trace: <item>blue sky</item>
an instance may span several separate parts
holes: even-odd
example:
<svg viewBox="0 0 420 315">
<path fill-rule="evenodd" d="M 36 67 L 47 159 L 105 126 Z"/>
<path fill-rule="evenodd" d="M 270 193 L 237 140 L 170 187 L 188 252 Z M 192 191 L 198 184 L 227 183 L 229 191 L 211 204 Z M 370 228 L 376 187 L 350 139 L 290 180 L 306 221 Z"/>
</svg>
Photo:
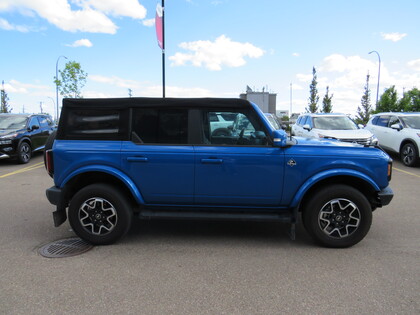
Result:
<svg viewBox="0 0 420 315">
<path fill-rule="evenodd" d="M 290 109 L 290 84 L 292 83 L 293 112 L 304 112 L 307 106 L 313 65 L 317 69 L 320 104 L 328 85 L 332 95 L 333 111 L 354 114 L 360 104 L 367 75 L 369 72 L 372 103 L 375 104 L 378 67 L 378 56 L 368 52 L 377 50 L 381 58 L 380 94 L 391 85 L 395 85 L 400 95 L 405 91 L 420 85 L 420 0 L 385 1 L 367 0 L 338 1 L 226 0 L 165 0 L 166 62 L 166 93 L 168 97 L 237 97 L 245 91 L 247 85 L 257 91 L 264 89 L 277 94 L 277 109 Z M 160 97 L 162 93 L 161 52 L 157 44 L 154 25 L 157 0 L 0 0 L 0 75 L 14 112 L 40 112 L 40 101 L 44 111 L 54 114 L 55 86 L 53 82 L 57 58 L 62 55 L 81 64 L 84 71 L 88 73 L 88 80 L 82 91 L 83 97 L 126 97 L 130 88 L 134 96 Z M 67 60 L 60 58 L 59 69 L 63 68 Z"/>
</svg>

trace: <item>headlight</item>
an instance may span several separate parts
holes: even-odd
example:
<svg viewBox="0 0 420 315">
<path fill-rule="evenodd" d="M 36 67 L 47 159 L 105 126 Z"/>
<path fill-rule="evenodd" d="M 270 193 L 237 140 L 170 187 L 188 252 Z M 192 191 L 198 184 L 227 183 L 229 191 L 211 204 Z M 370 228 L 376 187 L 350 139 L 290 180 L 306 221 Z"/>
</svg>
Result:
<svg viewBox="0 0 420 315">
<path fill-rule="evenodd" d="M 19 134 L 17 133 L 13 133 L 15 134 L 11 134 L 0 137 L 0 144 L 3 145 L 7 145 L 12 144 L 12 139 L 16 137 Z"/>
<path fill-rule="evenodd" d="M 8 145 L 12 144 L 12 140 L 0 140 L 0 145 Z"/>
<path fill-rule="evenodd" d="M 370 139 L 370 144 L 374 145 L 378 145 L 379 141 L 376 136 L 372 136 Z"/>
</svg>

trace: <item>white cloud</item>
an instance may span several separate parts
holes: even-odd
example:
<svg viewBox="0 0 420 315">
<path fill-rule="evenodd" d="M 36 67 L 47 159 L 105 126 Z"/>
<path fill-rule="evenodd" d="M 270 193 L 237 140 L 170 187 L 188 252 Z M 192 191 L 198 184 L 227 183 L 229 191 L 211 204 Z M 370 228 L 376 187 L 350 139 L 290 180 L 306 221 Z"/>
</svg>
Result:
<svg viewBox="0 0 420 315">
<path fill-rule="evenodd" d="M 0 18 L 0 29 L 9 30 L 13 30 L 25 33 L 28 32 L 29 32 L 30 29 L 26 26 L 20 25 L 13 25 L 11 24 L 6 20 L 2 18 Z"/>
<path fill-rule="evenodd" d="M 239 67 L 246 64 L 245 57 L 254 58 L 260 58 L 265 52 L 261 49 L 249 43 L 245 43 L 235 42 L 224 35 L 220 35 L 214 42 L 208 40 L 206 41 L 184 42 L 179 45 L 179 47 L 192 52 L 188 53 L 178 53 L 168 58 L 173 61 L 172 66 L 183 66 L 190 62 L 193 66 L 198 67 L 204 66 L 208 69 L 214 71 L 221 70 L 222 66 L 233 67 Z"/>
<path fill-rule="evenodd" d="M 360 104 L 366 82 L 366 77 L 369 72 L 370 77 L 369 84 L 371 92 L 371 105 L 374 106 L 376 99 L 376 93 L 378 78 L 378 64 L 376 56 L 365 59 L 359 56 L 346 56 L 337 54 L 333 54 L 324 58 L 320 65 L 316 67 L 318 80 L 318 91 L 320 98 L 319 107 L 323 106 L 321 101 L 325 93 L 325 88 L 329 85 L 330 93 L 334 95 L 332 100 L 334 112 L 341 112 L 355 114 L 357 109 Z M 382 62 L 381 66 L 379 96 L 383 93 L 384 89 L 394 85 L 401 96 L 404 87 L 406 90 L 420 85 L 420 72 L 414 73 L 391 73 L 388 68 L 386 63 Z M 304 87 L 303 91 L 297 91 L 296 99 L 293 100 L 296 112 L 303 112 L 307 106 L 309 95 L 309 88 L 312 78 L 312 73 L 308 73 L 296 75 L 298 80 Z M 408 65 L 414 69 L 420 70 L 420 59 L 409 61 Z M 297 90 L 294 85 L 292 90 Z"/>
<path fill-rule="evenodd" d="M 138 19 L 143 19 L 146 15 L 146 9 L 135 0 L 128 0 L 124 1 L 114 0 L 22 0 L 2 0 L 0 4 L 0 11 L 11 11 L 15 10 L 28 16 L 36 14 L 62 30 L 73 32 L 79 31 L 86 32 L 115 34 L 118 28 L 108 16 L 123 16 Z M 73 11 L 71 4 L 79 8 Z"/>
<path fill-rule="evenodd" d="M 6 81 L 4 86 L 7 93 L 11 93 L 24 94 L 34 93 L 37 91 L 44 91 L 42 92 L 48 91 L 51 87 L 46 85 L 42 85 L 23 83 L 16 80 L 12 79 L 7 84 Z"/>
<path fill-rule="evenodd" d="M 382 38 L 385 40 L 390 40 L 394 42 L 400 41 L 401 40 L 408 35 L 406 33 L 402 33 L 394 32 L 392 33 L 381 33 Z"/>
<path fill-rule="evenodd" d="M 410 61 L 406 64 L 409 64 L 407 65 L 417 71 L 420 71 L 420 59 L 417 59 L 415 60 Z"/>
<path fill-rule="evenodd" d="M 66 46 L 71 47 L 92 47 L 93 45 L 89 39 L 79 39 L 81 40 L 77 40 L 71 44 L 66 45 Z"/>
<path fill-rule="evenodd" d="M 292 54 L 292 56 L 297 57 L 301 56 L 300 55 L 300 54 L 296 52 Z"/>
<path fill-rule="evenodd" d="M 151 19 L 146 19 L 142 21 L 142 23 L 144 26 L 151 27 L 155 25 L 155 19 L 153 18 Z"/>
</svg>

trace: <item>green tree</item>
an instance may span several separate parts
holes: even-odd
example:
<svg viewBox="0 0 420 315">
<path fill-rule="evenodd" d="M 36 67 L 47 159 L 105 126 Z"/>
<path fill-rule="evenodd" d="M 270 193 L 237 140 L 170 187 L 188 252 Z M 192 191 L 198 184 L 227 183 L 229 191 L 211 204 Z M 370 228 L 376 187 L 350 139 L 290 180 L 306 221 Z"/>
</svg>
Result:
<svg viewBox="0 0 420 315">
<path fill-rule="evenodd" d="M 64 70 L 60 70 L 59 72 L 61 79 L 54 77 L 54 83 L 57 85 L 61 95 L 64 97 L 82 98 L 81 90 L 85 84 L 88 75 L 82 69 L 79 63 L 74 61 L 70 61 L 66 63 Z"/>
<path fill-rule="evenodd" d="M 9 113 L 13 110 L 12 109 L 8 104 L 9 98 L 7 94 L 7 93 L 4 88 L 4 80 L 2 81 L 1 96 L 1 104 L 0 113 Z"/>
<path fill-rule="evenodd" d="M 412 88 L 414 89 L 408 91 L 408 92 L 404 93 L 404 96 L 399 101 L 398 107 L 403 111 L 408 112 L 420 112 L 420 90 L 416 88 Z"/>
<path fill-rule="evenodd" d="M 394 112 L 399 111 L 397 90 L 396 92 L 395 86 L 391 86 L 390 88 L 386 89 L 382 95 L 381 96 L 376 107 L 376 111 L 374 112 Z"/>
<path fill-rule="evenodd" d="M 323 103 L 322 112 L 325 113 L 331 113 L 332 111 L 332 99 L 333 95 L 332 93 L 330 97 L 329 94 L 329 86 L 327 86 L 326 89 L 326 93 L 323 99 Z"/>
<path fill-rule="evenodd" d="M 364 88 L 364 93 L 361 99 L 361 106 L 362 107 L 358 106 L 357 111 L 356 119 L 355 119 L 358 124 L 362 124 L 365 125 L 369 120 L 372 113 L 372 109 L 370 95 L 369 80 L 370 76 L 368 73 L 366 79 L 366 84 Z"/>
<path fill-rule="evenodd" d="M 313 75 L 313 77 L 312 81 L 310 85 L 310 94 L 308 106 L 306 109 L 306 111 L 312 113 L 316 113 L 318 110 L 318 106 L 317 106 L 319 99 L 317 87 L 317 79 L 316 70 L 314 66 L 312 71 Z"/>
</svg>

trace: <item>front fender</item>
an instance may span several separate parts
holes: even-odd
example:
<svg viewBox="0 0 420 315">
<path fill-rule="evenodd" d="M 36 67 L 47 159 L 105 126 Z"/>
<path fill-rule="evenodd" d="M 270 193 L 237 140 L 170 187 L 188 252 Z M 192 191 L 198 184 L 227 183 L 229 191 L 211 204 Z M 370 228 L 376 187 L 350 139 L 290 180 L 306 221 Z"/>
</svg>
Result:
<svg viewBox="0 0 420 315">
<path fill-rule="evenodd" d="M 325 179 L 332 178 L 338 176 L 344 176 L 355 177 L 363 180 L 372 186 L 374 190 L 379 191 L 381 190 L 379 186 L 369 177 L 359 171 L 347 169 L 331 169 L 333 170 L 328 170 L 318 173 L 311 177 L 307 179 L 305 183 L 301 186 L 295 195 L 289 207 L 297 207 L 304 196 L 308 190 L 321 181 Z"/>
<path fill-rule="evenodd" d="M 83 174 L 81 173 L 96 172 L 105 173 L 115 177 L 124 183 L 130 191 L 134 197 L 137 203 L 144 204 L 144 200 L 140 192 L 135 185 L 131 179 L 131 178 L 121 172 L 117 169 L 109 166 L 100 165 L 91 165 L 87 166 L 84 166 L 70 173 L 61 181 L 60 188 L 64 188 L 65 185 L 73 178 L 78 175 Z"/>
</svg>

